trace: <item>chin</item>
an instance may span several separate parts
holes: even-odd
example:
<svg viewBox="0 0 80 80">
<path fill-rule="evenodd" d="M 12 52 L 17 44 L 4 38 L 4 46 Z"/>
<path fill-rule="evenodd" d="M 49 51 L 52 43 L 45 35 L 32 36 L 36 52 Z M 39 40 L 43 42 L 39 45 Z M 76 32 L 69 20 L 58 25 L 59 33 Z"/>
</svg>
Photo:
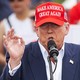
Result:
<svg viewBox="0 0 80 80">
<path fill-rule="evenodd" d="M 21 13 L 23 11 L 20 9 L 15 9 L 14 12 L 17 13 Z"/>
</svg>

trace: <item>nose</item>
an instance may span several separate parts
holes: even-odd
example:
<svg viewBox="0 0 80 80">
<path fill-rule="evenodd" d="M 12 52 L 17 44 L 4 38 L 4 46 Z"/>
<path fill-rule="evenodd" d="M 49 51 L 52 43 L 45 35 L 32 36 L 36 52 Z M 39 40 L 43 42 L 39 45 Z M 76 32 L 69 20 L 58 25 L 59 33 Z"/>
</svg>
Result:
<svg viewBox="0 0 80 80">
<path fill-rule="evenodd" d="M 48 31 L 47 29 L 48 34 L 54 33 L 53 32 L 53 30 L 51 26 L 48 26 Z"/>
</svg>

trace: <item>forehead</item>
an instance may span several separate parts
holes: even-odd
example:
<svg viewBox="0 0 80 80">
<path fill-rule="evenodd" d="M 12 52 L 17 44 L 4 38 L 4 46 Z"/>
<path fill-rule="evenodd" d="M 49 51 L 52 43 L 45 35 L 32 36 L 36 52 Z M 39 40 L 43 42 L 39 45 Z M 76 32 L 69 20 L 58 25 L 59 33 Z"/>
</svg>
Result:
<svg viewBox="0 0 80 80">
<path fill-rule="evenodd" d="M 47 26 L 51 25 L 55 26 L 59 26 L 60 25 L 50 22 L 48 22 L 43 24 L 39 27 L 43 26 Z"/>
</svg>

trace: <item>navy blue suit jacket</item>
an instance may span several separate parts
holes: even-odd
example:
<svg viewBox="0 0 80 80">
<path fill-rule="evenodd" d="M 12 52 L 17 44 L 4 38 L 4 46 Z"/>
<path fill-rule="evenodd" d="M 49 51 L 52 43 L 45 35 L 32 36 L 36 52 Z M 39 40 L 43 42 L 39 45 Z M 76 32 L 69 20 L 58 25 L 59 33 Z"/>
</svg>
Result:
<svg viewBox="0 0 80 80">
<path fill-rule="evenodd" d="M 8 70 L 8 66 L 7 65 L 0 79 L 1 80 L 47 80 L 47 76 L 46 71 L 45 64 L 41 51 L 39 47 L 38 42 L 33 42 L 35 43 L 30 43 L 30 44 L 26 46 L 22 60 L 22 64 L 21 66 L 17 71 L 13 77 L 10 76 L 8 72 L 9 68 Z M 66 43 L 65 46 L 65 51 L 63 60 L 62 69 L 62 80 L 80 80 L 80 46 L 78 45 L 70 44 Z M 73 64 L 71 63 L 70 62 L 71 59 L 74 63 Z M 6 58 L 9 59 L 9 57 Z"/>
</svg>

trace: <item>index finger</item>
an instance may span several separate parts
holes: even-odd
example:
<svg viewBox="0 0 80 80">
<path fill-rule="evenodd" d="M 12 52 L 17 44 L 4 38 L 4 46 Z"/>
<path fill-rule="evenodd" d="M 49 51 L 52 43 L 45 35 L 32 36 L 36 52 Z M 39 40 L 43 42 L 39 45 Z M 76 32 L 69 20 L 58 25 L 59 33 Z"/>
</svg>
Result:
<svg viewBox="0 0 80 80">
<path fill-rule="evenodd" d="M 14 34 L 14 29 L 12 27 L 9 32 L 8 30 L 7 37 L 7 38 L 11 38 Z"/>
</svg>

